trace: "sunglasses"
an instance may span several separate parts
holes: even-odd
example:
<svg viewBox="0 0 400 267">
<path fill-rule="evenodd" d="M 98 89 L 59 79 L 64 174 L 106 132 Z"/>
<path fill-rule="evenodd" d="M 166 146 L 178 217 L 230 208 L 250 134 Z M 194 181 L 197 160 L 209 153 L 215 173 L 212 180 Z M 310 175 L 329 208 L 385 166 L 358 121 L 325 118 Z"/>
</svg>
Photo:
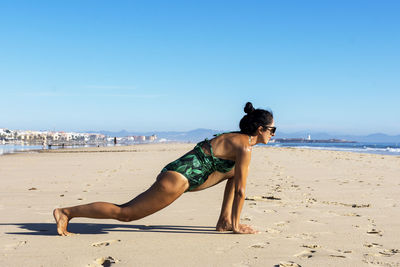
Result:
<svg viewBox="0 0 400 267">
<path fill-rule="evenodd" d="M 265 131 L 266 129 L 270 130 L 270 133 L 273 134 L 276 132 L 276 127 L 266 126 L 264 126 Z"/>
</svg>

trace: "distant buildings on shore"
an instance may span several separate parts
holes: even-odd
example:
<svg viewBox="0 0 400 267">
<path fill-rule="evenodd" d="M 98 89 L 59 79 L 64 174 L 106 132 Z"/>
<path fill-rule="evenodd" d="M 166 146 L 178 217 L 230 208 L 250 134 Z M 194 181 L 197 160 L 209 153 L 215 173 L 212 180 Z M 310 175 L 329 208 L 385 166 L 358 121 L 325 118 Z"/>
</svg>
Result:
<svg viewBox="0 0 400 267">
<path fill-rule="evenodd" d="M 109 137 L 105 135 L 96 133 L 83 133 L 67 132 L 45 131 L 23 131 L 0 128 L 0 144 L 12 144 L 35 145 L 63 146 L 80 145 L 99 145 L 103 144 L 114 143 L 114 138 L 118 144 L 126 144 L 144 142 L 153 142 L 157 139 L 157 135 L 145 136 L 132 136 L 113 138 L 115 137 Z"/>
<path fill-rule="evenodd" d="M 112 143 L 115 139 L 117 144 L 127 144 L 145 142 L 153 142 L 157 140 L 157 136 L 156 135 L 153 135 L 149 136 L 134 136 L 116 137 L 107 137 L 107 142 Z"/>
</svg>

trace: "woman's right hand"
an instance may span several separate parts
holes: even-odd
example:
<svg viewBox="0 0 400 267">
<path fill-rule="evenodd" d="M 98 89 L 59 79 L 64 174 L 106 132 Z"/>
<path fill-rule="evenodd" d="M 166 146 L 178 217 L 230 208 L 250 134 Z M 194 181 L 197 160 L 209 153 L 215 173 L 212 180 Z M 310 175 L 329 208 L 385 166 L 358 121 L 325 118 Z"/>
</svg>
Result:
<svg viewBox="0 0 400 267">
<path fill-rule="evenodd" d="M 238 234 L 254 234 L 259 232 L 255 230 L 250 226 L 245 224 L 239 224 L 239 225 L 238 229 L 234 229 L 233 232 L 233 233 Z"/>
</svg>

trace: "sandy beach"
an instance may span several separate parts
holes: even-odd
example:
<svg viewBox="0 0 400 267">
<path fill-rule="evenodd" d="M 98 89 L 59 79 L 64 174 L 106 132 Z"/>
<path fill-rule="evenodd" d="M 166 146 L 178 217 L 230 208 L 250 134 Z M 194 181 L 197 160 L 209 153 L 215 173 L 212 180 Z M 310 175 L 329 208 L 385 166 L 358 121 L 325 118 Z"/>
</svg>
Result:
<svg viewBox="0 0 400 267">
<path fill-rule="evenodd" d="M 254 226 L 260 233 L 253 235 L 239 235 L 215 232 L 215 226 L 222 202 L 224 183 L 203 191 L 185 194 L 166 209 L 141 220 L 128 223 L 111 220 L 100 220 L 76 218 L 71 221 L 69 230 L 80 234 L 69 237 L 57 236 L 52 210 L 57 207 L 71 206 L 96 201 L 106 201 L 116 203 L 126 202 L 150 186 L 163 166 L 192 148 L 194 144 L 154 144 L 123 147 L 71 149 L 49 151 L 40 153 L 25 153 L 0 156 L 0 236 L 0 266 L 214 266 L 400 266 L 400 157 L 346 152 L 309 150 L 288 148 L 254 147 L 246 192 L 246 199 L 241 218 L 242 222 Z"/>
</svg>

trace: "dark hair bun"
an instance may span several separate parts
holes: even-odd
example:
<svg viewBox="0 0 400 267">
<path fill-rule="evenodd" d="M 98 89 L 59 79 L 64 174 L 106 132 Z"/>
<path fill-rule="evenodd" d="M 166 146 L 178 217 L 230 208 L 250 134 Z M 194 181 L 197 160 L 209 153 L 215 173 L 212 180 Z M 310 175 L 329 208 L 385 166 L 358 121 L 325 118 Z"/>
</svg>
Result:
<svg viewBox="0 0 400 267">
<path fill-rule="evenodd" d="M 244 108 L 244 112 L 247 114 L 249 114 L 255 111 L 255 110 L 251 102 L 247 102 Z"/>
<path fill-rule="evenodd" d="M 273 121 L 273 116 L 272 111 L 261 109 L 254 109 L 254 108 L 251 102 L 247 102 L 244 108 L 244 112 L 248 114 L 244 115 L 239 124 L 240 130 L 240 132 L 249 135 L 256 135 L 256 132 L 259 127 L 262 126 L 264 127 L 270 125 Z"/>
</svg>

